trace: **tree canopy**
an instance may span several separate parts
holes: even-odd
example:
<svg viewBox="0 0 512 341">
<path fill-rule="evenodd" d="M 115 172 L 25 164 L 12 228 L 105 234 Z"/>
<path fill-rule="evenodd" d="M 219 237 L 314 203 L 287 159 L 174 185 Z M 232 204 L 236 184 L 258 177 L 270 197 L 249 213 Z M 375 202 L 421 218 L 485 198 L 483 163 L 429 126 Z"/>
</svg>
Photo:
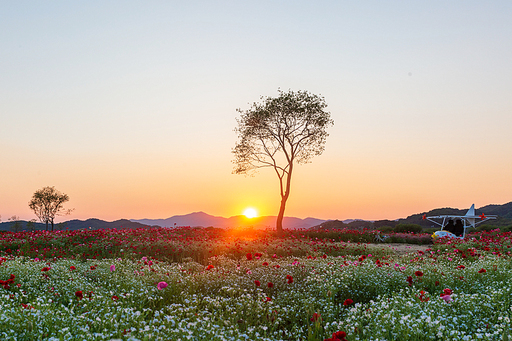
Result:
<svg viewBox="0 0 512 341">
<path fill-rule="evenodd" d="M 238 126 L 235 130 L 238 134 L 239 140 L 233 150 L 235 157 L 235 174 L 248 174 L 259 168 L 270 167 L 274 169 L 278 177 L 280 186 L 281 203 L 276 225 L 277 231 L 282 233 L 282 223 L 286 202 L 290 194 L 291 180 L 294 164 L 302 164 L 310 162 L 314 156 L 322 154 L 328 134 L 326 129 L 334 124 L 329 112 L 324 110 L 327 106 L 324 98 L 306 91 L 286 91 L 278 90 L 280 96 L 274 97 L 262 97 L 260 103 L 253 103 L 249 110 L 237 110 L 241 115 L 237 120 Z"/>
<path fill-rule="evenodd" d="M 57 190 L 53 187 L 45 187 L 35 192 L 29 204 L 30 209 L 32 209 L 41 222 L 46 224 L 46 230 L 48 230 L 48 224 L 51 223 L 51 230 L 54 231 L 54 220 L 56 215 L 62 215 L 69 214 L 72 210 L 64 210 L 63 204 L 69 200 L 69 196 Z"/>
</svg>

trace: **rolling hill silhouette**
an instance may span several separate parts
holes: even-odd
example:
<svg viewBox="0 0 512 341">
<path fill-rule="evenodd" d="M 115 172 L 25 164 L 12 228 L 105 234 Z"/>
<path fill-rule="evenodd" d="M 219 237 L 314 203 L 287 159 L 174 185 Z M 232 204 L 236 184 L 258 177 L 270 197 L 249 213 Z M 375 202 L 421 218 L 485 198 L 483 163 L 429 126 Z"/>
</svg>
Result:
<svg viewBox="0 0 512 341">
<path fill-rule="evenodd" d="M 120 228 L 139 228 L 156 226 L 165 227 L 185 226 L 198 227 L 207 227 L 211 226 L 220 228 L 237 227 L 275 228 L 276 216 L 267 216 L 249 219 L 241 215 L 228 218 L 213 216 L 203 212 L 195 212 L 190 214 L 173 216 L 166 219 L 144 219 L 134 220 L 122 219 L 110 222 L 94 218 L 85 220 L 71 220 L 55 225 L 55 229 L 66 229 L 70 230 L 85 229 Z M 284 228 L 288 229 L 311 228 L 335 228 L 352 227 L 356 228 L 371 227 L 394 226 L 399 223 L 411 223 L 418 224 L 424 227 L 430 227 L 431 223 L 421 218 L 424 214 L 428 216 L 449 214 L 464 215 L 468 209 L 444 208 L 438 208 L 429 211 L 415 214 L 401 219 L 389 220 L 366 221 L 357 219 L 337 220 L 325 220 L 314 218 L 307 218 L 285 217 L 283 221 Z M 512 225 L 512 202 L 501 205 L 492 204 L 476 209 L 476 214 L 497 215 L 498 219 L 489 221 L 488 225 L 499 226 L 505 226 Z M 10 221 L 0 223 L 0 231 L 10 231 L 14 223 Z M 35 223 L 35 229 L 44 231 L 45 225 L 41 223 Z M 27 221 L 19 221 L 21 230 L 27 230 Z"/>
</svg>

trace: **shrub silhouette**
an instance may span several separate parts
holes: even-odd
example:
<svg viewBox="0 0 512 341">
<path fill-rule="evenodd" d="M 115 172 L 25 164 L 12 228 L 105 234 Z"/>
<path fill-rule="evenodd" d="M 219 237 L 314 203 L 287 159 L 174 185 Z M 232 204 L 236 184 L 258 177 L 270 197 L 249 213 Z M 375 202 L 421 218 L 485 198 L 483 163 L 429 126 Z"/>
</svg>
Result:
<svg viewBox="0 0 512 341">
<path fill-rule="evenodd" d="M 422 232 L 422 228 L 420 225 L 416 224 L 413 224 L 407 223 L 405 224 L 398 224 L 394 229 L 395 232 L 400 233 L 420 233 Z"/>
</svg>

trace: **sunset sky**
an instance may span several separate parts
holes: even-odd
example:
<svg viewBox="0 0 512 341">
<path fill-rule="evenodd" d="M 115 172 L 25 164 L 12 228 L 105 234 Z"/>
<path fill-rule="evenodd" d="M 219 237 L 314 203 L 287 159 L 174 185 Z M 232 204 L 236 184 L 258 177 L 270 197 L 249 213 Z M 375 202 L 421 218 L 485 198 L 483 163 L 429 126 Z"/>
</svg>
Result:
<svg viewBox="0 0 512 341">
<path fill-rule="evenodd" d="M 394 219 L 440 207 L 465 208 L 512 202 L 512 2 L 508 1 L 291 1 L 3 1 L 0 10 L 0 214 L 3 222 L 14 214 L 25 220 L 36 218 L 27 205 L 34 191 L 51 185 L 71 197 L 65 208 L 76 208 L 71 215 L 57 220 L 97 218 L 104 220 L 162 218 L 199 211 L 226 217 L 241 214 L 248 207 L 255 207 L 260 215 L 277 215 L 280 198 L 276 174 L 265 168 L 252 178 L 232 174 L 237 108 L 247 109 L 262 96 L 277 96 L 277 89 L 305 90 L 324 96 L 335 125 L 330 129 L 324 154 L 295 169 L 286 215 L 327 219 Z"/>
</svg>

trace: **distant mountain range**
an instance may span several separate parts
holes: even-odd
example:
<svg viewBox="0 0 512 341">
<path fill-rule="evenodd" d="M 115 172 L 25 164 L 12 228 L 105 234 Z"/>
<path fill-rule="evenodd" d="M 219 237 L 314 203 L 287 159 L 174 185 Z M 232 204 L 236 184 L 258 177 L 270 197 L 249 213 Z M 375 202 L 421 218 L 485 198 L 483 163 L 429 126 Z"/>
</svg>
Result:
<svg viewBox="0 0 512 341">
<path fill-rule="evenodd" d="M 275 228 L 276 216 L 267 216 L 249 219 L 241 215 L 228 218 L 213 216 L 200 211 L 190 214 L 173 216 L 166 219 L 149 219 L 131 220 L 123 219 L 109 222 L 98 219 L 72 220 L 55 225 L 55 230 L 67 229 L 71 230 L 84 229 L 119 228 L 128 228 L 132 229 L 151 226 L 170 227 L 180 226 L 203 227 L 211 226 L 221 228 L 236 227 Z M 283 227 L 287 229 L 314 228 L 372 227 L 393 226 L 399 223 L 414 223 L 428 228 L 431 222 L 422 219 L 423 214 L 429 216 L 451 214 L 464 215 L 468 209 L 439 208 L 419 213 L 401 219 L 393 220 L 386 220 L 368 221 L 356 219 L 338 220 L 325 220 L 313 218 L 307 218 L 285 217 L 283 221 Z M 501 205 L 489 205 L 476 209 L 476 214 L 497 215 L 499 219 L 489 221 L 488 225 L 501 226 L 512 225 L 512 202 Z M 10 231 L 14 223 L 10 221 L 0 223 L 0 231 Z M 19 221 L 20 230 L 27 230 L 27 221 Z M 45 225 L 41 223 L 35 223 L 35 229 L 40 230 L 44 229 Z"/>
<path fill-rule="evenodd" d="M 423 219 L 423 215 L 429 216 L 450 215 L 465 215 L 469 208 L 469 207 L 465 209 L 445 208 L 439 208 L 424 212 L 419 213 L 403 218 L 395 220 L 384 220 L 368 221 L 362 220 L 344 221 L 332 220 L 326 221 L 316 226 L 311 227 L 314 229 L 338 229 L 346 227 L 357 228 L 367 227 L 370 228 L 377 228 L 385 226 L 389 226 L 393 227 L 401 223 L 406 223 L 417 224 L 425 228 L 432 227 L 432 222 Z M 488 221 L 485 224 L 498 227 L 512 225 L 512 202 L 501 205 L 490 205 L 484 206 L 475 210 L 476 215 L 484 214 L 487 215 L 497 215 L 497 219 Z"/>
<path fill-rule="evenodd" d="M 268 216 L 249 219 L 244 216 L 235 216 L 227 218 L 209 215 L 203 212 L 196 212 L 185 215 L 179 215 L 164 219 L 151 219 L 131 220 L 123 219 L 109 222 L 98 219 L 76 220 L 71 220 L 55 225 L 54 229 L 59 230 L 66 229 L 70 230 L 87 229 L 114 228 L 129 228 L 131 229 L 151 226 L 168 227 L 186 226 L 197 227 L 207 227 L 212 226 L 221 228 L 236 227 L 251 227 L 258 228 L 275 227 L 276 216 Z M 311 218 L 302 219 L 293 217 L 285 217 L 283 221 L 283 227 L 287 229 L 308 228 L 322 223 L 326 220 Z M 11 222 L 4 222 L 0 224 L 0 231 L 10 231 L 15 223 Z M 45 230 L 45 224 L 35 222 L 34 227 L 38 230 Z M 19 221 L 20 226 L 20 230 L 27 230 L 27 221 Z"/>
<path fill-rule="evenodd" d="M 209 215 L 203 212 L 195 212 L 187 215 L 178 215 L 165 219 L 148 219 L 132 220 L 130 221 L 148 225 L 157 225 L 163 227 L 186 226 L 198 226 L 207 227 L 211 226 L 220 228 L 235 227 L 250 227 L 259 228 L 274 227 L 277 217 L 275 216 L 265 216 L 250 219 L 242 215 L 234 216 L 227 218 Z M 285 217 L 283 220 L 283 227 L 287 229 L 308 228 L 326 222 L 324 220 L 313 218 L 307 218 L 303 219 L 292 217 Z"/>
<path fill-rule="evenodd" d="M 147 225 L 135 222 L 125 219 L 109 222 L 98 219 L 88 219 L 84 221 L 80 220 L 72 220 L 57 224 L 56 223 L 53 230 L 62 230 L 69 229 L 67 230 L 90 229 L 115 228 L 128 228 L 133 229 L 137 228 L 146 227 Z M 0 231 L 11 231 L 14 224 L 14 222 L 0 222 Z M 42 223 L 34 223 L 34 228 L 37 230 L 45 230 L 46 225 Z M 27 221 L 19 221 L 20 226 L 20 230 L 27 230 Z M 49 226 L 50 230 L 51 228 L 50 224 Z"/>
<path fill-rule="evenodd" d="M 512 225 L 512 202 L 510 202 L 505 204 L 499 205 L 494 204 L 488 205 L 475 209 L 476 216 L 482 214 L 486 215 L 497 215 L 497 219 L 488 221 L 487 225 L 501 226 Z M 442 208 L 434 209 L 428 212 L 424 212 L 412 215 L 404 219 L 400 219 L 399 222 L 414 223 L 425 227 L 432 225 L 429 221 L 421 219 L 424 213 L 426 216 L 449 215 L 451 214 L 456 215 L 465 215 L 469 208 L 464 209 Z"/>
</svg>

